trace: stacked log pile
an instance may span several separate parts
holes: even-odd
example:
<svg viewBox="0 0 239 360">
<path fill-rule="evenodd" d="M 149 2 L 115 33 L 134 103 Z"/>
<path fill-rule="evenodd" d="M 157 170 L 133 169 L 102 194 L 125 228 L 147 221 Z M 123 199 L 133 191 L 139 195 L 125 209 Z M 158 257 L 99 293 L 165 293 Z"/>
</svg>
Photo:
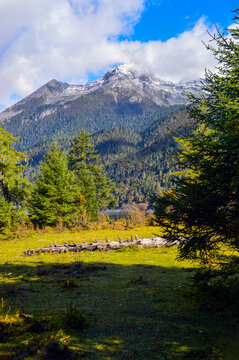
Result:
<svg viewBox="0 0 239 360">
<path fill-rule="evenodd" d="M 106 238 L 106 242 L 99 242 L 96 240 L 91 243 L 76 244 L 73 240 L 73 244 L 69 244 L 65 242 L 64 245 L 58 245 L 53 239 L 53 245 L 32 250 L 28 250 L 24 252 L 24 256 L 30 256 L 35 254 L 46 253 L 63 253 L 72 252 L 93 251 L 98 250 L 103 251 L 120 249 L 124 247 L 132 247 L 134 246 L 143 248 L 148 247 L 156 247 L 166 245 L 165 239 L 159 237 L 149 238 L 145 238 L 139 239 L 136 235 L 134 239 L 132 236 L 130 240 L 126 240 L 110 241 Z"/>
</svg>

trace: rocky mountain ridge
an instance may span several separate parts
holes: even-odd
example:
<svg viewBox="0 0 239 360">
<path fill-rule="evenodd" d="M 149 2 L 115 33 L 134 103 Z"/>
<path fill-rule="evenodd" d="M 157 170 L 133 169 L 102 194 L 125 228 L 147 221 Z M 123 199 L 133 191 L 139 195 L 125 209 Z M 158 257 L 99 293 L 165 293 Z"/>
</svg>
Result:
<svg viewBox="0 0 239 360">
<path fill-rule="evenodd" d="M 111 96 L 116 105 L 123 100 L 122 98 L 130 104 L 139 104 L 147 100 L 158 106 L 169 106 L 187 103 L 187 94 L 191 92 L 195 93 L 199 91 L 197 87 L 197 82 L 175 83 L 164 81 L 151 74 L 142 74 L 136 71 L 129 65 L 119 65 L 108 71 L 104 76 L 99 79 L 84 85 L 72 85 L 58 81 L 54 79 L 50 81 L 31 94 L 5 110 L 0 115 L 0 120 L 10 119 L 15 116 L 22 116 L 25 118 L 31 117 L 32 120 L 40 120 L 46 117 L 59 112 L 59 108 L 65 110 L 74 106 L 74 102 L 86 95 L 101 91 L 105 95 Z M 42 109 L 43 105 L 48 108 Z"/>
</svg>

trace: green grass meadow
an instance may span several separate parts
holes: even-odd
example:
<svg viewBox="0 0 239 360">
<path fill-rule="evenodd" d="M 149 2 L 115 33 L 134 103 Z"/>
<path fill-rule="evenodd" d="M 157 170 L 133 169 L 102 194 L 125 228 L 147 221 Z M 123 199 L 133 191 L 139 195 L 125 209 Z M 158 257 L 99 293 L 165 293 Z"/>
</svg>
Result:
<svg viewBox="0 0 239 360">
<path fill-rule="evenodd" d="M 136 234 L 140 237 L 146 237 L 161 233 L 159 228 L 147 226 L 128 230 L 107 230 L 53 233 L 53 232 L 33 233 L 23 239 L 11 240 L 0 240 L 0 356 L 1 360 L 15 359 L 26 351 L 25 359 L 38 359 L 43 348 L 52 338 L 58 339 L 60 344 L 69 348 L 76 359 L 165 360 L 189 359 L 196 360 L 235 360 L 239 359 L 239 348 L 238 317 L 231 316 L 225 311 L 210 310 L 196 302 L 189 295 L 188 286 L 194 265 L 188 262 L 180 262 L 176 261 L 177 247 L 168 248 L 164 247 L 143 249 L 135 248 L 123 249 L 115 251 L 36 255 L 27 258 L 22 255 L 23 251 L 49 245 L 53 238 L 59 245 L 67 241 L 90 242 L 96 239 L 104 241 L 106 236 L 111 240 L 120 238 L 125 239 Z M 64 323 L 63 315 L 75 308 L 85 317 L 87 325 Z M 71 359 L 65 355 L 62 359 Z M 32 353 L 27 352 L 32 348 Z"/>
</svg>

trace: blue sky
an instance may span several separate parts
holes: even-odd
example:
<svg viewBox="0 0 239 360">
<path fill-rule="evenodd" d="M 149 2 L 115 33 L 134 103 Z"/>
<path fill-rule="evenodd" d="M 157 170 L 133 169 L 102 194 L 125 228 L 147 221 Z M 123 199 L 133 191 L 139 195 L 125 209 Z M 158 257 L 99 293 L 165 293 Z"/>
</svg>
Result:
<svg viewBox="0 0 239 360">
<path fill-rule="evenodd" d="M 184 31 L 192 28 L 201 17 L 205 17 L 209 25 L 217 24 L 224 29 L 231 24 L 233 15 L 230 10 L 232 10 L 239 6 L 238 1 L 230 0 L 151 0 L 146 2 L 146 7 L 139 21 L 134 28 L 134 33 L 129 37 L 133 40 L 147 41 L 152 40 L 160 40 L 165 41 L 170 38 L 176 36 Z"/>
<path fill-rule="evenodd" d="M 79 84 L 96 79 L 111 67 L 120 63 L 133 64 L 138 71 L 145 72 L 151 72 L 164 79 L 177 82 L 196 79 L 203 76 L 205 67 L 213 69 L 216 64 L 211 54 L 206 50 L 201 41 L 208 42 L 209 38 L 207 31 L 214 31 L 214 23 L 223 29 L 232 24 L 232 11 L 238 4 L 233 0 L 95 0 L 0 0 L 0 108 L 3 109 L 35 90 L 48 81 L 54 78 L 60 81 Z"/>
</svg>

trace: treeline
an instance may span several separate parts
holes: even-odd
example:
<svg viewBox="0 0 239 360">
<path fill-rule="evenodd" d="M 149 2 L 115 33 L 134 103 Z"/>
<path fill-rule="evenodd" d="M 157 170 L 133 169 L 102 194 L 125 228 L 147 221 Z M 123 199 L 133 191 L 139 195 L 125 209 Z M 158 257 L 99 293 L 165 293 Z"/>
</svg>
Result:
<svg viewBox="0 0 239 360">
<path fill-rule="evenodd" d="M 116 204 L 113 194 L 113 183 L 107 178 L 90 137 L 84 130 L 81 130 L 73 140 L 68 154 L 60 150 L 55 141 L 51 146 L 40 165 L 39 172 L 34 185 L 23 177 L 23 172 L 27 165 L 26 160 L 26 156 L 22 153 L 17 151 L 13 148 L 13 144 L 17 139 L 4 129 L 0 128 L 0 232 L 5 233 L 11 232 L 20 224 L 31 222 L 36 227 L 42 228 L 48 225 L 53 226 L 57 225 L 70 227 L 78 225 L 83 221 L 88 220 L 97 220 L 99 210 L 103 207 L 112 207 Z"/>
</svg>

